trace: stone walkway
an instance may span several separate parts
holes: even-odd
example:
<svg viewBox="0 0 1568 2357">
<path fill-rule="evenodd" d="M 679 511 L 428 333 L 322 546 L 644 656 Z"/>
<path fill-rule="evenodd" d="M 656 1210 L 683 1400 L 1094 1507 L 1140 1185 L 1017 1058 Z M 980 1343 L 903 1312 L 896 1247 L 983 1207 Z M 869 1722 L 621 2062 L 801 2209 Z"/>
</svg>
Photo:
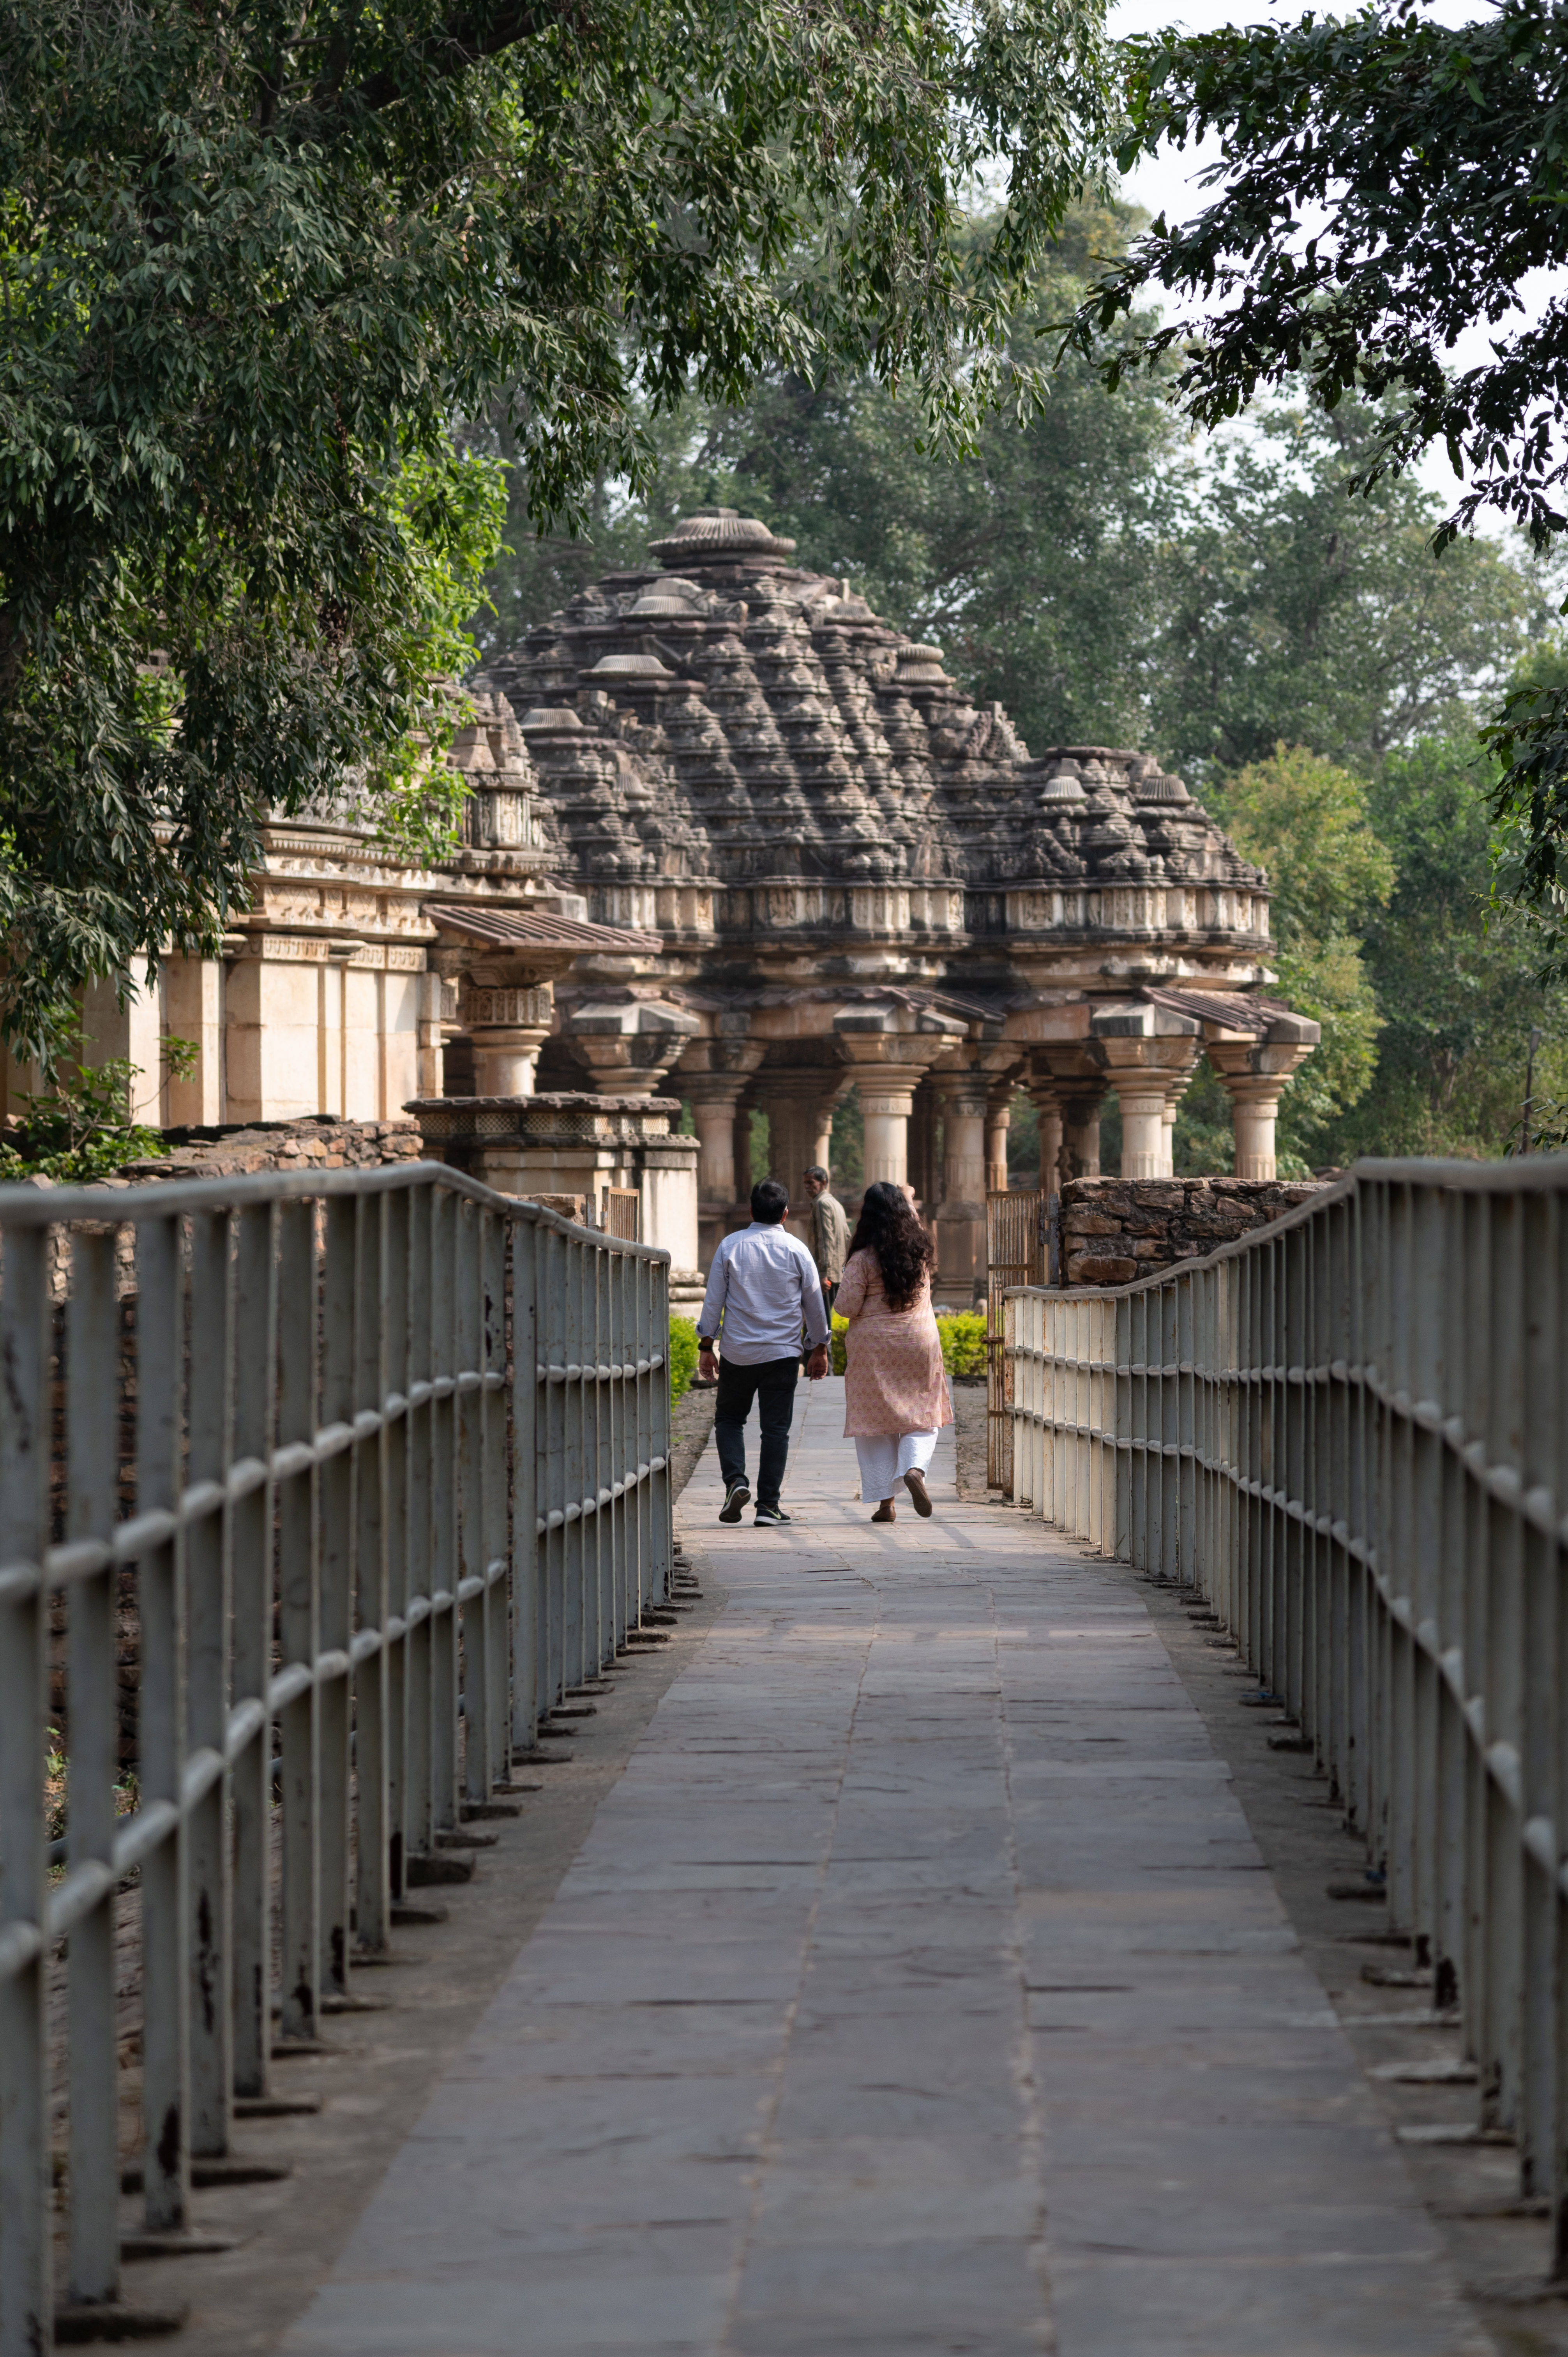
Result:
<svg viewBox="0 0 1568 2357">
<path fill-rule="evenodd" d="M 293 2357 L 1484 2357 L 1492 2347 L 1455 2297 L 1437 2240 L 1320 1986 L 1305 1964 L 1219 1761 L 1135 1591 L 1018 1512 L 956 1500 L 950 1434 L 932 1469 L 937 1518 L 868 1527 L 835 1381 L 804 1391 L 786 1501 L 799 1518 L 789 1533 L 720 1528 L 712 1449 L 682 1501 L 688 1548 L 732 1598 L 687 1673 L 672 1685 L 542 1925 L 286 2345 Z"/>
</svg>

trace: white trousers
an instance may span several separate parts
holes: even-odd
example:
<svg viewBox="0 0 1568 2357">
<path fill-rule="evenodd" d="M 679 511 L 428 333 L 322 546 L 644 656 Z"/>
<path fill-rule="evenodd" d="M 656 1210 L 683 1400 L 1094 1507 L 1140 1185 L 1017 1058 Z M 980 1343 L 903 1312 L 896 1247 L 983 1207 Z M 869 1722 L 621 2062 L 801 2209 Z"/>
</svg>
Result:
<svg viewBox="0 0 1568 2357">
<path fill-rule="evenodd" d="M 937 1430 L 920 1433 L 857 1437 L 855 1441 L 860 1470 L 862 1501 L 879 1502 L 893 1496 L 897 1480 L 909 1469 L 924 1472 L 929 1465 L 939 1438 Z"/>
</svg>

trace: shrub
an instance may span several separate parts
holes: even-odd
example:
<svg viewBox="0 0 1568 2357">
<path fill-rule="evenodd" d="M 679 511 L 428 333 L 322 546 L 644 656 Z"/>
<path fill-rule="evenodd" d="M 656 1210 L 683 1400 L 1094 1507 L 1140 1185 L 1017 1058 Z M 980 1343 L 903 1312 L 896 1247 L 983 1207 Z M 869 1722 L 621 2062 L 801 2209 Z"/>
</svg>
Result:
<svg viewBox="0 0 1568 2357">
<path fill-rule="evenodd" d="M 696 1327 L 692 1318 L 673 1314 L 670 1321 L 669 1367 L 671 1399 L 672 1405 L 680 1400 L 690 1387 L 697 1368 L 699 1345 Z"/>
<path fill-rule="evenodd" d="M 937 1318 L 944 1366 L 950 1377 L 983 1376 L 986 1371 L 986 1319 L 983 1311 Z"/>
<path fill-rule="evenodd" d="M 846 1363 L 844 1338 L 848 1329 L 848 1319 L 832 1313 L 831 1320 L 832 1330 L 830 1341 L 830 1367 L 832 1374 L 841 1376 L 846 1372 Z"/>
</svg>

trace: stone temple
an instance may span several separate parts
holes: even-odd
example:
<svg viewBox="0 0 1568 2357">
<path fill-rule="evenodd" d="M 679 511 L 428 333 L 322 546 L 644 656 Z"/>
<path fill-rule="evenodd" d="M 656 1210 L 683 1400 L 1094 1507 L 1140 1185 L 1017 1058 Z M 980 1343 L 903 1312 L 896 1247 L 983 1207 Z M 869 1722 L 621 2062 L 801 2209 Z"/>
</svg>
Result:
<svg viewBox="0 0 1568 2357">
<path fill-rule="evenodd" d="M 648 568 L 607 575 L 476 677 L 476 715 L 452 753 L 472 786 L 462 848 L 435 873 L 399 866 L 347 808 L 272 826 L 252 901 L 214 962 L 172 961 L 119 1026 L 106 998 L 88 1014 L 108 1052 L 131 1052 L 151 1075 L 144 1117 L 191 1124 L 258 1123 L 328 1113 L 369 1121 L 415 1109 L 430 1146 L 513 1191 L 581 1194 L 596 1217 L 610 1187 L 639 1194 L 643 1230 L 690 1270 L 742 1213 L 752 1108 L 768 1116 L 771 1166 L 798 1193 L 804 1166 L 826 1159 L 833 1111 L 854 1089 L 864 1111 L 865 1177 L 910 1180 L 939 1236 L 942 1297 L 965 1297 L 984 1275 L 984 1192 L 1005 1184 L 1008 1104 L 1021 1087 L 1038 1107 L 1044 1184 L 1099 1172 L 1099 1116 L 1110 1092 L 1121 1101 L 1122 1177 L 1169 1175 L 1176 1104 L 1205 1055 L 1233 1103 L 1238 1178 L 1273 1178 L 1278 1094 L 1319 1034 L 1270 996 L 1269 885 L 1150 754 L 1087 745 L 1027 748 L 999 704 L 975 707 L 943 669 L 940 652 L 884 624 L 846 582 L 794 566 L 794 544 L 728 510 L 696 513 L 651 548 Z M 201 1054 L 188 1080 L 157 1079 L 156 1032 L 197 1039 Z M 670 1135 L 678 1100 L 692 1104 L 697 1144 Z"/>
</svg>

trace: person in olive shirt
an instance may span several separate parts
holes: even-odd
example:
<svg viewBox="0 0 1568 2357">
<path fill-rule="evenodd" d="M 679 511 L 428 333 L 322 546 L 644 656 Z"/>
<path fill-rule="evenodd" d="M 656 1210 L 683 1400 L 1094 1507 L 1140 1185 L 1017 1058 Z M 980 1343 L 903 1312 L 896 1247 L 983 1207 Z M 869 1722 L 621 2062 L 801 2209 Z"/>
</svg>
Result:
<svg viewBox="0 0 1568 2357">
<path fill-rule="evenodd" d="M 807 1194 L 811 1200 L 811 1248 L 830 1316 L 844 1266 L 850 1231 L 846 1211 L 831 1191 L 830 1173 L 821 1166 L 811 1166 L 804 1173 Z"/>
</svg>

